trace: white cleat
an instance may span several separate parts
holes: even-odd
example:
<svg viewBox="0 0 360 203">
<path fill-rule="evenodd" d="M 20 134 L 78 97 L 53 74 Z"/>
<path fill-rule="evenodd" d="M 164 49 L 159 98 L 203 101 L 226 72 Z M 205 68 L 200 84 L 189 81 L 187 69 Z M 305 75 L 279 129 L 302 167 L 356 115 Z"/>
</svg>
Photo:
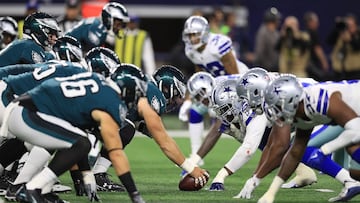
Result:
<svg viewBox="0 0 360 203">
<path fill-rule="evenodd" d="M 292 188 L 301 188 L 312 184 L 317 182 L 317 180 L 316 175 L 312 177 L 303 178 L 298 176 L 296 176 L 291 180 L 288 182 L 284 184 L 282 184 L 281 188 L 289 189 Z"/>
<path fill-rule="evenodd" d="M 343 189 L 341 191 L 338 196 L 331 198 L 327 201 L 332 202 L 346 202 L 353 198 L 355 196 L 359 194 L 360 194 L 360 182 L 357 181 L 353 182 L 348 181 L 350 182 L 345 182 Z"/>
</svg>

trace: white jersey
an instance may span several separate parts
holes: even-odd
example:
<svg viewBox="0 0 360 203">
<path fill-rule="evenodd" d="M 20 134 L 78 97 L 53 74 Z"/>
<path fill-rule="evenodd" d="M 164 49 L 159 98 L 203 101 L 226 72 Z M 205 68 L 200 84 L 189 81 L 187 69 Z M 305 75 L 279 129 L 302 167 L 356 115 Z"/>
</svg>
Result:
<svg viewBox="0 0 360 203">
<path fill-rule="evenodd" d="M 304 104 L 304 110 L 306 115 L 310 120 L 306 121 L 299 118 L 296 118 L 295 126 L 301 129 L 309 129 L 317 125 L 322 124 L 326 124 L 332 121 L 327 115 L 330 102 L 331 94 L 335 92 L 341 92 L 342 100 L 348 105 L 360 116 L 360 107 L 359 103 L 360 99 L 360 91 L 359 93 L 360 85 L 360 80 L 348 80 L 350 81 L 331 82 L 327 82 L 315 84 L 304 88 L 303 100 Z"/>
<path fill-rule="evenodd" d="M 226 80 L 233 79 L 237 80 L 241 78 L 243 74 L 241 73 L 242 74 L 238 74 L 224 75 L 216 77 L 215 78 L 215 84 L 217 85 L 221 83 L 222 81 Z"/>
<path fill-rule="evenodd" d="M 205 48 L 202 52 L 199 52 L 190 45 L 186 44 L 185 49 L 185 53 L 188 58 L 196 65 L 203 69 L 203 70 L 208 72 L 212 74 L 212 76 L 216 77 L 222 75 L 227 75 L 225 68 L 220 59 L 226 54 L 231 51 L 236 58 L 235 52 L 232 47 L 232 42 L 230 38 L 222 34 L 218 34 L 210 33 L 208 42 Z M 236 59 L 237 63 L 237 66 L 239 73 L 243 73 L 248 70 L 248 67 L 243 63 Z"/>
</svg>

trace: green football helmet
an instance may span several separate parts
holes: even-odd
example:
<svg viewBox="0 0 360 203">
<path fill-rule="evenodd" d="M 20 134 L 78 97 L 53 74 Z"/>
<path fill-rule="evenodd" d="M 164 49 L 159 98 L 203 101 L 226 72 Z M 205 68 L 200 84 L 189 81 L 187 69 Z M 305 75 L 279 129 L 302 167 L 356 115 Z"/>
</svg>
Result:
<svg viewBox="0 0 360 203">
<path fill-rule="evenodd" d="M 120 77 L 123 75 L 130 75 L 136 77 L 141 80 L 145 81 L 149 81 L 148 77 L 142 72 L 140 68 L 133 64 L 125 63 L 121 63 L 123 64 L 120 64 L 112 75 L 112 77 Z"/>
<path fill-rule="evenodd" d="M 167 103 L 166 111 L 168 112 L 173 110 L 179 106 L 183 101 L 185 97 L 186 89 L 186 81 L 184 76 L 182 72 L 177 68 L 171 65 L 164 65 L 157 69 L 153 75 L 153 78 L 157 85 L 160 90 L 163 94 L 166 99 Z"/>
<path fill-rule="evenodd" d="M 49 35 L 55 35 L 58 37 L 61 31 L 59 27 L 57 22 L 54 17 L 46 13 L 42 12 L 36 12 L 29 15 L 25 18 L 23 29 L 23 33 L 26 34 L 32 38 L 35 42 L 43 47 L 47 47 L 51 48 L 52 45 L 49 40 Z"/>
<path fill-rule="evenodd" d="M 112 74 L 111 78 L 117 85 L 120 89 L 121 91 L 120 96 L 122 100 L 126 103 L 127 107 L 129 110 L 138 108 L 137 107 L 137 103 L 140 97 L 144 97 L 146 93 L 147 87 L 147 82 L 139 79 L 140 78 L 127 74 L 120 75 Z"/>
<path fill-rule="evenodd" d="M 101 47 L 96 47 L 88 51 L 88 52 L 85 57 L 86 62 L 88 66 L 89 71 L 94 72 L 101 73 L 104 77 L 108 77 L 115 72 L 115 71 L 121 62 L 117 55 L 111 50 L 107 48 Z"/>
<path fill-rule="evenodd" d="M 119 30 L 114 30 L 114 19 L 116 19 L 122 21 L 122 26 L 123 30 L 126 26 L 126 25 L 130 20 L 127 9 L 122 4 L 115 2 L 110 2 L 105 5 L 102 10 L 101 17 L 103 25 L 105 26 L 107 30 L 111 32 L 111 31 L 114 32 L 115 35 L 119 37 L 123 37 L 121 36 L 119 36 Z"/>
<path fill-rule="evenodd" d="M 79 62 L 81 61 L 83 57 L 82 54 L 83 52 L 82 51 L 81 44 L 74 38 L 70 36 L 65 36 L 58 38 L 58 39 L 54 45 L 53 44 L 53 49 L 58 60 L 65 60 L 71 62 Z"/>
</svg>

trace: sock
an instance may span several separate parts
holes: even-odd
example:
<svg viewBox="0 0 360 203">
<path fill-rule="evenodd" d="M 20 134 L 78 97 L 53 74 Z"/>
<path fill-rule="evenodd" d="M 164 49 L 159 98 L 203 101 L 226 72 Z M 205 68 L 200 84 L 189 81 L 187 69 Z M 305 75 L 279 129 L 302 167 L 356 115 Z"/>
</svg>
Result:
<svg viewBox="0 0 360 203">
<path fill-rule="evenodd" d="M 213 181 L 211 182 L 213 183 L 217 182 L 218 183 L 224 183 L 225 178 L 228 176 L 229 176 L 229 175 L 226 169 L 224 168 L 222 168 L 217 174 Z"/>
<path fill-rule="evenodd" d="M 99 156 L 92 170 L 94 174 L 100 173 L 104 173 L 107 172 L 108 169 L 111 165 L 111 161 L 103 157 Z"/>
<path fill-rule="evenodd" d="M 56 178 L 54 179 L 49 180 L 49 182 L 44 186 L 43 186 L 42 190 L 42 194 L 46 194 L 51 192 L 53 187 L 56 182 L 58 182 L 58 179 Z"/>
<path fill-rule="evenodd" d="M 265 196 L 269 196 L 273 198 L 274 198 L 276 194 L 280 188 L 281 186 L 284 182 L 284 180 L 278 176 L 275 176 L 269 188 L 265 194 L 264 193 L 263 197 Z"/>
<path fill-rule="evenodd" d="M 317 154 L 320 156 L 324 156 L 322 157 L 318 157 L 318 159 L 322 159 L 321 163 L 317 164 L 312 164 L 308 162 L 309 159 L 311 155 L 314 151 L 318 150 L 318 148 L 314 147 L 307 147 L 303 156 L 302 162 L 311 167 L 318 170 L 323 172 L 326 174 L 332 176 L 330 177 L 335 177 L 342 168 L 338 164 L 333 161 L 329 155 L 326 156 L 320 153 Z"/>
<path fill-rule="evenodd" d="M 46 165 L 51 156 L 48 151 L 43 148 L 34 146 L 30 152 L 28 156 L 27 160 L 18 175 L 14 182 L 15 185 L 28 182 L 28 181 Z"/>
<path fill-rule="evenodd" d="M 197 123 L 189 123 L 189 132 L 191 148 L 191 154 L 196 154 L 202 143 L 202 136 L 204 129 L 204 122 L 201 122 Z"/>
<path fill-rule="evenodd" d="M 48 184 L 57 180 L 57 177 L 54 172 L 47 167 L 45 167 L 41 172 L 37 174 L 34 178 L 26 184 L 26 188 L 29 190 L 41 189 L 42 190 Z"/>
<path fill-rule="evenodd" d="M 354 182 L 356 181 L 352 178 L 351 177 L 348 170 L 344 169 L 341 169 L 335 177 L 335 179 L 336 179 L 342 183 L 343 185 L 346 182 L 351 181 L 349 182 Z"/>
</svg>

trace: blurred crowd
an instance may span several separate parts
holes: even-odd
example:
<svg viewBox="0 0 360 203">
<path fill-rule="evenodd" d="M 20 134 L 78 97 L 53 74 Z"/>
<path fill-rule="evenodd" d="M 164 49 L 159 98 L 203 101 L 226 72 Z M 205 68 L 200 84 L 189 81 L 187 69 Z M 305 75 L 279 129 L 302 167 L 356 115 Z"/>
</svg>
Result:
<svg viewBox="0 0 360 203">
<path fill-rule="evenodd" d="M 239 25 L 236 21 L 240 18 L 235 11 L 226 12 L 219 7 L 215 7 L 210 13 L 205 13 L 200 10 L 194 10 L 193 15 L 201 15 L 207 18 L 209 22 L 211 32 L 224 34 L 229 36 L 232 40 L 238 58 L 250 67 L 259 66 L 271 71 L 278 71 L 284 73 L 292 73 L 300 77 L 311 77 L 319 81 L 350 79 L 359 78 L 360 74 L 360 60 L 356 60 L 360 53 L 360 33 L 357 22 L 357 17 L 350 13 L 345 16 L 337 17 L 334 21 L 334 26 L 325 39 L 320 38 L 318 31 L 320 23 L 317 13 L 312 11 L 308 11 L 304 14 L 302 19 L 292 16 L 282 16 L 281 12 L 275 7 L 268 8 L 263 14 L 263 20 L 257 30 L 254 43 L 249 40 L 247 25 Z M 190 67 L 186 70 L 191 70 L 191 62 L 187 63 L 186 60 L 180 60 L 184 63 L 177 65 L 180 67 Z M 326 53 L 323 47 L 326 42 L 331 48 L 331 53 Z M 250 49 L 252 43 L 254 44 L 254 50 Z M 174 57 L 181 53 L 175 52 Z M 177 49 L 180 51 L 184 49 Z"/>
</svg>

